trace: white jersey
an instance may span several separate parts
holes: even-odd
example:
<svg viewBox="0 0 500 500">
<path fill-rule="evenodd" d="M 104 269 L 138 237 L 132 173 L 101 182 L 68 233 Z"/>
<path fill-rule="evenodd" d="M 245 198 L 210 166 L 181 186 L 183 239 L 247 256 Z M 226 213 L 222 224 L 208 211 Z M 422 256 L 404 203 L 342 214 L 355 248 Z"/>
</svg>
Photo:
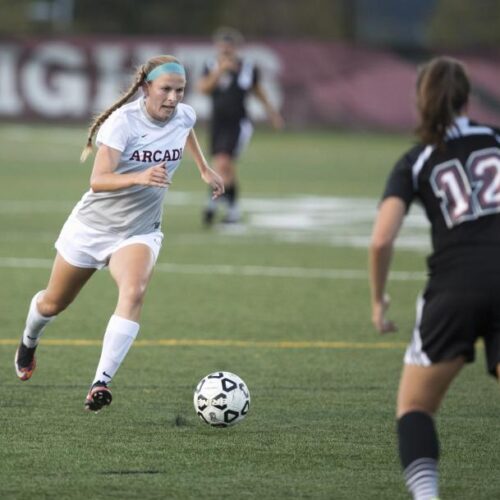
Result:
<svg viewBox="0 0 500 500">
<path fill-rule="evenodd" d="M 187 137 L 196 120 L 196 114 L 192 107 L 182 103 L 178 104 L 171 118 L 166 122 L 160 122 L 153 119 L 146 112 L 143 96 L 136 100 L 121 107 L 112 113 L 100 128 L 96 138 L 96 145 L 106 145 L 121 152 L 120 162 L 114 173 L 122 174 L 142 171 L 165 160 L 169 179 L 171 180 L 181 161 Z M 82 198 L 75 208 L 73 213 L 80 221 L 93 228 L 116 233 L 126 237 L 158 231 L 161 225 L 164 198 L 168 188 L 138 185 L 114 191 L 94 192 L 90 189 Z"/>
</svg>

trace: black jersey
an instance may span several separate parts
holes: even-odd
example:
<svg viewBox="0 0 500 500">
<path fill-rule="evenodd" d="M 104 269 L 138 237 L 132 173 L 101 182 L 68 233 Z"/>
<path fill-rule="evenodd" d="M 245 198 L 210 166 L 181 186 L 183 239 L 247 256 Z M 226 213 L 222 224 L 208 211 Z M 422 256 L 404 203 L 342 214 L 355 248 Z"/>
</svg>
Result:
<svg viewBox="0 0 500 500">
<path fill-rule="evenodd" d="M 238 60 L 238 70 L 223 73 L 216 87 L 212 93 L 212 121 L 226 123 L 230 122 L 238 126 L 241 120 L 247 116 L 245 103 L 248 92 L 259 82 L 259 73 L 258 69 L 251 61 L 245 60 Z M 208 74 L 217 64 L 215 60 L 205 65 L 204 71 L 204 75 Z"/>
<path fill-rule="evenodd" d="M 408 208 L 414 199 L 421 203 L 431 224 L 433 253 L 428 260 L 431 274 L 444 269 L 455 271 L 466 268 L 482 271 L 481 275 L 492 272 L 500 276 L 500 130 L 487 126 L 477 124 L 464 117 L 459 117 L 448 130 L 444 149 L 439 149 L 429 145 L 418 145 L 409 150 L 396 164 L 388 180 L 383 198 L 394 196 L 401 198 Z"/>
</svg>

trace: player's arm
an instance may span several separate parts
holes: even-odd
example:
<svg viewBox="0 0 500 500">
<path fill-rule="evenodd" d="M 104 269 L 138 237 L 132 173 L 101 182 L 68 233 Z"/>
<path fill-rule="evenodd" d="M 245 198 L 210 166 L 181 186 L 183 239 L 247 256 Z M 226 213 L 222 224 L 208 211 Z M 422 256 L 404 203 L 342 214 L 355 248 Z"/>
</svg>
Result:
<svg viewBox="0 0 500 500">
<path fill-rule="evenodd" d="M 369 262 L 371 293 L 372 322 L 379 333 L 384 333 L 395 331 L 396 327 L 394 323 L 386 319 L 385 315 L 389 305 L 389 298 L 385 292 L 393 252 L 394 242 L 400 230 L 406 211 L 406 207 L 405 203 L 401 198 L 394 196 L 390 196 L 381 203 L 374 225 L 371 242 L 369 250 Z"/>
<path fill-rule="evenodd" d="M 279 130 L 284 127 L 284 121 L 281 115 L 277 109 L 272 105 L 269 99 L 260 82 L 256 82 L 253 87 L 253 93 L 259 100 L 263 105 L 265 109 L 270 121 L 274 128 Z"/>
<path fill-rule="evenodd" d="M 95 192 L 106 191 L 114 191 L 137 185 L 145 185 L 157 187 L 167 187 L 169 183 L 167 175 L 165 162 L 158 164 L 140 172 L 135 172 L 124 174 L 119 174 L 115 172 L 121 157 L 121 151 L 103 144 L 101 144 L 97 151 L 90 180 L 91 189 Z"/>
<path fill-rule="evenodd" d="M 211 94 L 216 88 L 222 75 L 228 71 L 236 71 L 238 67 L 238 61 L 231 57 L 219 57 L 216 64 L 210 69 L 205 69 L 205 73 L 198 82 L 197 87 L 198 91 L 205 94 Z"/>
<path fill-rule="evenodd" d="M 187 147 L 195 162 L 203 180 L 213 188 L 213 197 L 214 199 L 220 196 L 224 193 L 224 184 L 222 178 L 214 170 L 210 168 L 203 154 L 195 133 L 193 129 L 191 129 L 188 135 L 187 142 L 186 141 Z"/>
<path fill-rule="evenodd" d="M 204 94 L 211 94 L 216 88 L 218 83 L 221 76 L 225 71 L 220 65 L 216 65 L 215 67 L 200 78 L 197 85 L 198 91 Z"/>
</svg>

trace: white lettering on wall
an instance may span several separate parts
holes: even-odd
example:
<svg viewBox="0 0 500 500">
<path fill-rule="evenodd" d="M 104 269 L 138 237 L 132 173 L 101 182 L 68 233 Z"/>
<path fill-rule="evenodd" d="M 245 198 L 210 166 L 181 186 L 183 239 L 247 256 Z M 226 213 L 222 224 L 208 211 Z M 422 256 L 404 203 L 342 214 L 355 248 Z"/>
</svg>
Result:
<svg viewBox="0 0 500 500">
<path fill-rule="evenodd" d="M 65 119 L 88 120 L 90 116 L 107 108 L 133 83 L 135 66 L 142 64 L 152 56 L 168 53 L 178 57 L 187 69 L 188 82 L 185 100 L 195 108 L 199 119 L 209 119 L 211 106 L 210 99 L 196 90 L 196 83 L 202 74 L 204 63 L 216 54 L 211 44 L 184 44 L 152 42 L 132 42 L 124 38 L 123 41 L 103 42 L 41 41 L 33 45 L 9 43 L 0 43 L 0 117 L 20 117 L 24 115 L 44 119 Z M 262 83 L 272 103 L 278 106 L 282 103 L 282 92 L 278 82 L 281 66 L 279 58 L 273 50 L 260 44 L 246 47 L 241 53 L 262 69 Z M 253 119 L 260 120 L 265 117 L 265 110 L 254 98 L 249 103 L 249 113 Z"/>
<path fill-rule="evenodd" d="M 21 86 L 28 105 L 36 112 L 49 117 L 85 117 L 89 110 L 89 82 L 84 73 L 86 60 L 84 50 L 63 42 L 49 42 L 36 48 L 31 58 L 21 71 Z"/>
<path fill-rule="evenodd" d="M 107 108 L 118 98 L 120 90 L 128 87 L 126 80 L 130 80 L 128 73 L 124 74 L 124 67 L 126 58 L 128 54 L 126 48 L 123 44 L 111 45 L 98 44 L 93 51 L 95 65 L 98 77 L 96 83 L 96 93 L 92 103 L 92 113 L 100 112 Z"/>
<path fill-rule="evenodd" d="M 279 78 L 281 70 L 281 62 L 275 51 L 263 46 L 251 46 L 242 51 L 244 55 L 254 62 L 260 69 L 261 85 L 265 90 L 271 103 L 278 109 L 280 108 L 283 100 L 283 96 L 279 82 Z M 249 101 L 249 114 L 256 120 L 264 120 L 266 117 L 266 113 L 262 103 L 252 96 Z"/>
<path fill-rule="evenodd" d="M 2 45 L 0 52 L 0 114 L 14 116 L 21 114 L 23 110 L 23 103 L 17 91 L 18 74 L 16 70 L 16 66 L 20 51 L 18 47 L 7 45 Z"/>
</svg>

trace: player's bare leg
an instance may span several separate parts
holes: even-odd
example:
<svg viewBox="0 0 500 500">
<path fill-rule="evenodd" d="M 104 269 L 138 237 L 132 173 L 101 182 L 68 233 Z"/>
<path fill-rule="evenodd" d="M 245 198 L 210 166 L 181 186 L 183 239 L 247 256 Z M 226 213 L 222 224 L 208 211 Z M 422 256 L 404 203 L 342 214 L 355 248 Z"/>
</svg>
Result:
<svg viewBox="0 0 500 500">
<path fill-rule="evenodd" d="M 68 307 L 74 300 L 90 277 L 95 273 L 96 269 L 92 268 L 82 268 L 74 266 L 65 261 L 63 257 L 58 253 L 56 256 L 50 277 L 46 288 L 37 301 L 37 306 L 40 313 L 45 316 L 53 316 L 58 314 Z"/>
<path fill-rule="evenodd" d="M 115 314 L 133 321 L 139 321 L 142 307 L 147 288 L 152 275 L 155 261 L 152 250 L 146 244 L 132 244 L 119 249 L 111 258 L 109 266 L 110 272 L 118 287 L 119 293 L 118 303 L 115 310 Z"/>
<path fill-rule="evenodd" d="M 119 295 L 118 302 L 113 315 L 110 319 L 105 333 L 101 355 L 94 379 L 85 402 L 85 408 L 96 412 L 111 403 L 112 397 L 108 386 L 123 361 L 139 331 L 139 321 L 146 290 L 152 275 L 155 260 L 152 250 L 145 244 L 133 244 L 124 247 L 115 252 L 111 258 L 109 266 L 110 272 L 118 287 Z"/>
<path fill-rule="evenodd" d="M 15 367 L 17 376 L 22 380 L 28 380 L 32 375 L 36 366 L 35 350 L 46 325 L 52 320 L 72 302 L 85 284 L 95 271 L 95 269 L 79 268 L 69 264 L 57 253 L 47 287 L 35 295 L 31 302 L 22 339 L 15 355 Z"/>
<path fill-rule="evenodd" d="M 442 362 L 426 367 L 411 365 L 405 365 L 402 372 L 399 389 L 397 407 L 399 450 L 407 486 L 414 499 L 438 498 L 438 479 L 437 466 L 439 455 L 439 445 L 433 419 L 449 386 L 464 365 L 465 361 L 462 357 L 449 361 Z"/>
<path fill-rule="evenodd" d="M 402 415 L 411 411 L 420 411 L 428 413 L 432 415 L 437 411 L 442 400 L 451 382 L 459 372 L 466 361 L 462 358 L 457 358 L 453 360 L 434 364 L 427 367 L 412 365 L 404 365 L 402 372 L 399 386 L 397 406 L 397 418 L 401 417 Z"/>
</svg>

